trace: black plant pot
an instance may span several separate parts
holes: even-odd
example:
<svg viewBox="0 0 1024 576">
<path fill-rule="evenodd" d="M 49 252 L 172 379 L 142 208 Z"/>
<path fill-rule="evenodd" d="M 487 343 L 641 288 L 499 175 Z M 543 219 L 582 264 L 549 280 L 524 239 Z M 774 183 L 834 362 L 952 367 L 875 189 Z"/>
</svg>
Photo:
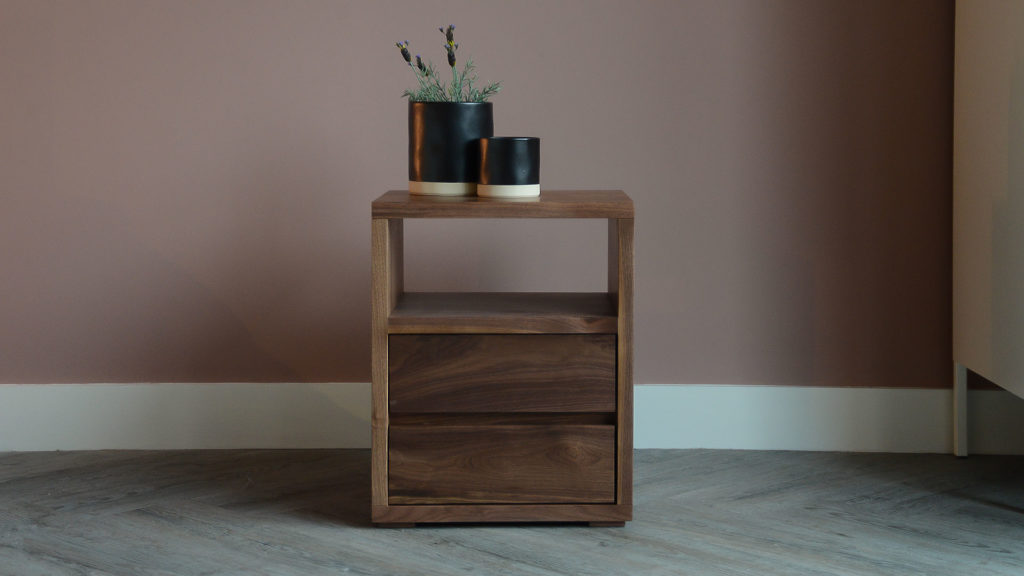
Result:
<svg viewBox="0 0 1024 576">
<path fill-rule="evenodd" d="M 409 102 L 409 189 L 411 194 L 442 195 L 474 195 L 479 178 L 480 162 L 479 138 L 494 136 L 492 103 Z"/>
<path fill-rule="evenodd" d="M 540 139 L 535 137 L 492 137 L 480 139 L 481 160 L 480 175 L 477 194 L 482 197 L 511 198 L 536 197 L 540 195 L 539 173 L 540 163 Z"/>
</svg>

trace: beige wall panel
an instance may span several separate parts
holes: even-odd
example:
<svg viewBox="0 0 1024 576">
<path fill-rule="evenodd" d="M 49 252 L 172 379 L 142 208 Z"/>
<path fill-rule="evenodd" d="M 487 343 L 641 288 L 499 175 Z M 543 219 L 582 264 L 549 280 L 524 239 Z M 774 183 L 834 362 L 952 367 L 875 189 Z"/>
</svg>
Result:
<svg viewBox="0 0 1024 576">
<path fill-rule="evenodd" d="M 956 30 L 954 151 L 954 360 L 1018 395 L 1024 395 L 1024 3 L 1012 1 L 979 0 L 956 3 Z"/>
</svg>

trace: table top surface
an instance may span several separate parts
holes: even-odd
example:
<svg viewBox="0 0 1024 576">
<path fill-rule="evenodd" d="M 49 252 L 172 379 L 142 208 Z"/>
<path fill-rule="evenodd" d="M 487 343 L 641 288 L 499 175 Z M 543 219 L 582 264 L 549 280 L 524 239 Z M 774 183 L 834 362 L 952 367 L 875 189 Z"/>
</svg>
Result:
<svg viewBox="0 0 1024 576">
<path fill-rule="evenodd" d="M 621 190 L 542 190 L 540 197 L 505 199 L 471 196 L 451 197 L 410 195 L 406 190 L 392 190 L 372 202 L 372 218 L 607 218 L 634 218 L 633 200 Z"/>
</svg>

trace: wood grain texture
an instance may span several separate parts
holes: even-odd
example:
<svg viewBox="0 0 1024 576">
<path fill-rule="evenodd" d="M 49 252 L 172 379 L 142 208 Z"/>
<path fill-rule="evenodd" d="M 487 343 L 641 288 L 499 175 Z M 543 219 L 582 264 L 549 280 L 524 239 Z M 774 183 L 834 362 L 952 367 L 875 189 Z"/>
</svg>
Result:
<svg viewBox="0 0 1024 576">
<path fill-rule="evenodd" d="M 412 524 L 423 527 L 432 524 L 463 523 L 585 523 L 598 522 L 621 523 L 632 519 L 632 508 L 613 504 L 517 504 L 499 505 L 476 504 L 472 505 L 408 505 L 387 507 L 374 511 L 375 518 L 380 518 L 378 525 L 405 524 Z"/>
<path fill-rule="evenodd" d="M 615 447 L 614 428 L 610 426 L 558 426 L 524 425 L 520 426 L 485 426 L 411 427 L 391 426 L 389 446 L 389 502 L 392 506 L 401 504 L 594 503 L 612 503 L 615 497 Z"/>
<path fill-rule="evenodd" d="M 837 575 L 1020 576 L 1024 561 L 1024 457 L 904 454 L 679 450 L 637 450 L 635 519 L 621 529 L 592 529 L 563 522 L 621 521 L 626 509 L 614 505 L 442 506 L 455 522 L 474 522 L 469 513 L 499 525 L 422 525 L 410 530 L 381 530 L 371 526 L 370 450 L 200 450 L 196 451 L 0 453 L 0 575 L 203 575 L 262 574 L 284 576 L 497 574 L 511 576 L 680 574 L 744 576 L 806 576 Z M 379 512 L 390 521 L 422 522 L 434 506 L 403 506 Z M 564 523 L 506 525 L 499 522 L 528 522 L 547 517 Z"/>
<path fill-rule="evenodd" d="M 404 292 L 404 221 L 400 219 L 389 219 L 388 224 L 388 250 L 387 271 L 389 280 L 388 285 L 389 316 L 392 314 Z"/>
<path fill-rule="evenodd" d="M 618 219 L 612 218 L 607 220 L 607 291 L 612 308 L 612 312 L 616 318 L 616 323 L 618 326 L 619 294 L 620 273 L 619 264 L 619 250 L 620 248 Z"/>
<path fill-rule="evenodd" d="M 617 503 L 626 506 L 632 506 L 633 492 L 632 480 L 633 474 L 633 324 L 634 248 L 633 244 L 634 232 L 634 220 L 630 218 L 617 219 L 614 229 L 618 247 L 615 262 L 617 269 L 617 288 L 615 292 L 617 299 L 618 326 L 617 361 L 617 401 L 618 407 L 617 446 Z"/>
<path fill-rule="evenodd" d="M 522 293 L 496 292 L 439 293 L 405 292 L 391 315 L 388 328 L 390 333 L 503 333 L 517 334 L 572 333 L 616 333 L 618 323 L 613 303 L 606 293 Z"/>
<path fill-rule="evenodd" d="M 506 425 L 599 425 L 616 426 L 616 415 L 612 413 L 555 413 L 551 412 L 545 413 L 505 412 L 501 413 L 394 413 L 390 415 L 390 424 L 405 426 L 483 426 Z"/>
<path fill-rule="evenodd" d="M 371 230 L 371 394 L 372 398 L 371 439 L 373 452 L 372 471 L 372 501 L 376 504 L 383 505 L 387 503 L 387 438 L 388 424 L 387 321 L 403 289 L 402 257 L 403 249 L 403 225 L 402 220 L 373 219 Z"/>
<path fill-rule="evenodd" d="M 614 412 L 616 408 L 616 337 L 612 335 L 427 335 L 390 335 L 389 340 L 389 407 L 392 413 L 527 412 Z"/>
<path fill-rule="evenodd" d="M 485 521 L 477 512 L 486 512 L 493 521 L 570 520 L 617 523 L 631 518 L 632 488 L 632 384 L 633 202 L 622 191 L 554 191 L 530 200 L 411 197 L 403 191 L 391 191 L 373 203 L 373 219 L 400 223 L 402 218 L 605 218 L 609 220 L 608 292 L 596 294 L 404 294 L 401 278 L 401 229 L 388 228 L 386 257 L 378 262 L 387 269 L 390 338 L 384 393 L 375 390 L 375 411 L 383 399 L 387 414 L 384 441 L 374 443 L 374 483 L 379 482 L 382 468 L 388 486 L 375 488 L 372 510 L 374 522 Z M 555 453 L 562 453 L 560 435 L 575 429 L 596 429 L 611 435 L 595 463 L 555 475 L 542 473 Z M 607 350 L 595 357 L 591 347 L 551 346 L 552 338 L 578 343 L 601 337 Z M 594 507 L 596 502 L 615 507 L 616 515 L 606 516 Z M 492 458 L 482 443 L 489 449 L 498 444 L 507 458 Z M 573 502 L 553 508 L 536 509 L 537 502 Z M 461 482 L 445 482 L 445 474 L 462 474 Z M 446 503 L 458 503 L 459 514 L 448 514 Z M 391 451 L 381 467 L 380 446 Z M 502 502 L 499 515 L 489 502 Z M 550 477 L 569 484 L 550 484 Z M 523 483 L 517 474 L 534 479 Z M 602 483 L 597 494 L 594 479 Z M 387 494 L 383 504 L 377 494 Z M 394 443 L 405 442 L 400 451 Z"/>
<path fill-rule="evenodd" d="M 539 198 L 509 199 L 486 198 L 474 196 L 466 197 L 446 197 L 412 196 L 406 191 L 389 191 L 372 202 L 372 213 L 374 218 L 633 218 L 634 212 L 632 200 L 620 190 L 543 190 Z"/>
</svg>

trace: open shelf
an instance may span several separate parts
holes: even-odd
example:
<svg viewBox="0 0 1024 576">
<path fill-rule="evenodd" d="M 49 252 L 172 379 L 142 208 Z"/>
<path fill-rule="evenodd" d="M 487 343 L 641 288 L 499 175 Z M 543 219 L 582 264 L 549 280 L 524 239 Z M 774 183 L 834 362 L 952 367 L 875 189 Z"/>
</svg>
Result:
<svg viewBox="0 0 1024 576">
<path fill-rule="evenodd" d="M 616 333 L 618 322 L 614 300 L 606 293 L 520 292 L 406 292 L 401 295 L 388 320 L 388 334 L 411 333 L 455 334 L 462 333 L 524 334 Z"/>
</svg>

